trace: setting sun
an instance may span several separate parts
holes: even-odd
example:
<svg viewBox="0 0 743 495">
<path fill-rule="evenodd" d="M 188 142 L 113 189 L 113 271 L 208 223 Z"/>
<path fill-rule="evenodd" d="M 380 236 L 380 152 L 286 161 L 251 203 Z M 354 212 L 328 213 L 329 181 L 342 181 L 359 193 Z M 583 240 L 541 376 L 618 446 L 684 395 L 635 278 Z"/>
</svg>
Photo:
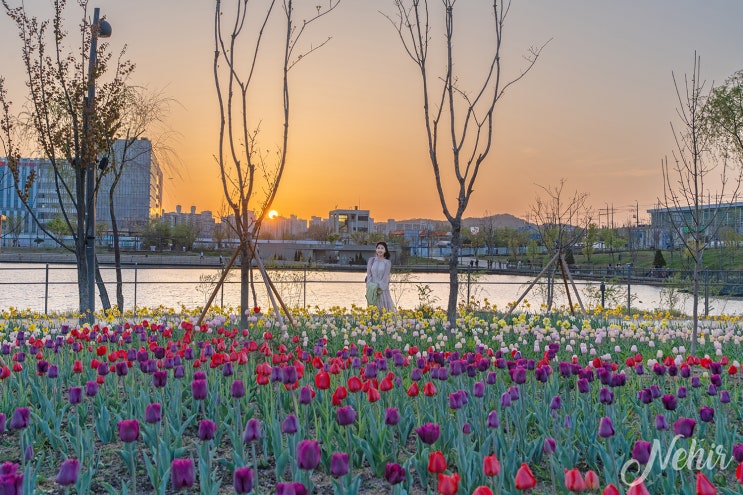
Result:
<svg viewBox="0 0 743 495">
<path fill-rule="evenodd" d="M 268 216 L 269 219 L 274 219 L 279 216 L 279 213 L 275 210 L 270 210 L 267 216 Z"/>
</svg>

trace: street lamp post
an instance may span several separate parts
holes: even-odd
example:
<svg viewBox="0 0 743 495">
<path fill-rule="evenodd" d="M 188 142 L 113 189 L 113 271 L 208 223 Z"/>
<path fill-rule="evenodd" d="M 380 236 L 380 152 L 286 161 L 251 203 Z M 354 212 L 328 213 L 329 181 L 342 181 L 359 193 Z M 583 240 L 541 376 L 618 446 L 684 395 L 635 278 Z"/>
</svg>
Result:
<svg viewBox="0 0 743 495">
<path fill-rule="evenodd" d="M 95 304 L 95 222 L 96 194 L 95 190 L 96 180 L 96 166 L 93 151 L 90 119 L 95 109 L 95 73 L 97 61 L 97 43 L 98 37 L 110 37 L 112 28 L 108 22 L 99 20 L 100 9 L 95 7 L 91 30 L 91 42 L 88 72 L 88 94 L 84 102 L 83 119 L 83 127 L 84 135 L 82 157 L 86 162 L 86 239 L 85 244 L 87 275 L 87 293 L 88 299 L 87 306 L 89 322 L 92 324 L 94 320 Z"/>
</svg>

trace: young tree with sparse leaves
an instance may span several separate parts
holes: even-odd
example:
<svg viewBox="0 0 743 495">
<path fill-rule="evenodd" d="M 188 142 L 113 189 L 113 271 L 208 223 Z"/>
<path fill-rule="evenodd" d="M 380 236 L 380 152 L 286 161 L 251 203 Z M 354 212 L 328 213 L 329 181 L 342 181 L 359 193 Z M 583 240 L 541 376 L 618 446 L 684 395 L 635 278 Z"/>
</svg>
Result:
<svg viewBox="0 0 743 495">
<path fill-rule="evenodd" d="M 674 237 L 680 240 L 693 266 L 691 289 L 693 301 L 692 316 L 693 320 L 691 354 L 695 354 L 698 340 L 698 306 L 703 255 L 711 239 L 715 237 L 721 224 L 718 220 L 718 214 L 723 203 L 735 202 L 738 198 L 742 175 L 740 166 L 733 169 L 729 155 L 725 148 L 715 147 L 713 135 L 705 131 L 705 105 L 709 100 L 704 88 L 705 84 L 700 78 L 700 59 L 695 53 L 693 70 L 690 76 L 685 76 L 681 87 L 674 74 L 673 79 L 678 102 L 677 112 L 681 125 L 679 129 L 671 122 L 671 127 L 676 145 L 671 161 L 667 157 L 662 160 L 664 191 L 662 203 L 667 211 Z M 713 197 L 710 193 L 711 188 L 719 188 Z"/>
<path fill-rule="evenodd" d="M 463 77 L 456 72 L 458 59 L 455 55 L 455 29 L 467 32 L 469 27 L 458 22 L 456 0 L 441 0 L 441 10 L 434 10 L 427 0 L 395 0 L 396 17 L 386 16 L 394 26 L 407 53 L 418 68 L 422 85 L 423 118 L 427 137 L 428 154 L 435 179 L 438 196 L 444 214 L 451 227 L 451 254 L 449 260 L 449 295 L 447 307 L 447 320 L 453 324 L 457 316 L 458 276 L 458 259 L 462 241 L 462 219 L 473 193 L 478 176 L 492 148 L 494 131 L 493 127 L 496 105 L 510 86 L 525 76 L 535 64 L 544 46 L 531 48 L 526 56 L 526 66 L 513 80 L 504 80 L 502 73 L 502 45 L 505 22 L 511 1 L 493 0 L 484 15 L 492 17 L 494 34 L 489 45 L 482 47 L 482 53 L 487 54 L 482 63 L 481 80 L 468 88 Z M 436 66 L 443 66 L 442 74 L 434 74 L 428 54 L 434 38 L 443 40 L 442 59 L 435 62 Z M 441 15 L 444 36 L 433 38 L 432 15 Z M 447 180 L 444 176 L 452 174 L 455 179 Z"/>
<path fill-rule="evenodd" d="M 241 325 L 247 327 L 247 308 L 257 305 L 253 291 L 254 305 L 250 305 L 250 289 L 252 282 L 252 253 L 263 221 L 269 211 L 279 188 L 286 164 L 289 138 L 290 108 L 290 71 L 311 53 L 325 45 L 330 38 L 304 49 L 299 43 L 309 26 L 336 8 L 340 0 L 331 0 L 325 5 L 310 5 L 292 0 L 272 0 L 263 4 L 246 0 L 223 1 L 217 0 L 215 4 L 215 52 L 213 68 L 220 116 L 218 150 L 215 157 L 221 175 L 223 190 L 228 206 L 234 216 L 234 227 L 240 243 Z M 283 31 L 280 68 L 274 73 L 275 84 L 281 87 L 281 96 L 274 107 L 282 116 L 280 129 L 274 133 L 269 130 L 263 135 L 261 110 L 254 108 L 254 99 L 266 99 L 265 89 L 257 85 L 255 75 L 257 71 L 268 71 L 270 67 L 259 66 L 259 56 L 270 51 L 269 35 L 280 20 L 273 17 L 280 17 Z M 275 136 L 278 143 L 268 144 Z"/>
</svg>

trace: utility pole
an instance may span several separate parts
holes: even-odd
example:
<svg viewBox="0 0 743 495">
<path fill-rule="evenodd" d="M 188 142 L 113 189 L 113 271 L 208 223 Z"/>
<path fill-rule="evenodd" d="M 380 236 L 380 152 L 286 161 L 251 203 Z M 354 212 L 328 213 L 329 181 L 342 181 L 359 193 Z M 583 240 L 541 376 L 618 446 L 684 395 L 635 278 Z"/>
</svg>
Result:
<svg viewBox="0 0 743 495">
<path fill-rule="evenodd" d="M 91 29 L 91 42 L 88 72 L 88 94 L 84 100 L 83 119 L 83 130 L 84 134 L 82 156 L 85 161 L 86 173 L 86 242 L 85 240 L 87 302 L 88 322 L 94 324 L 95 302 L 95 224 L 96 202 L 96 169 L 95 156 L 93 156 L 93 138 L 90 121 L 95 109 L 95 83 L 97 59 L 97 43 L 98 37 L 109 37 L 111 33 L 111 26 L 107 21 L 99 21 L 100 8 L 95 8 Z"/>
</svg>

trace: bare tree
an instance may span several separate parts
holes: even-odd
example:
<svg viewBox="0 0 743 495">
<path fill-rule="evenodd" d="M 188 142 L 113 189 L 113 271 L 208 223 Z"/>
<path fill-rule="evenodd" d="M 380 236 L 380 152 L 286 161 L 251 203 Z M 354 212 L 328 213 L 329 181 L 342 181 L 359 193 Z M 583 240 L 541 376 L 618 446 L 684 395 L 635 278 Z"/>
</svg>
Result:
<svg viewBox="0 0 743 495">
<path fill-rule="evenodd" d="M 483 72 L 482 79 L 472 91 L 465 87 L 461 78 L 455 72 L 456 62 L 454 52 L 454 28 L 460 26 L 455 15 L 456 0 L 443 0 L 444 49 L 445 57 L 443 74 L 432 77 L 428 55 L 432 37 L 431 32 L 429 2 L 425 0 L 395 0 L 396 17 L 386 16 L 394 26 L 408 55 L 418 67 L 422 83 L 423 109 L 429 156 L 436 183 L 439 200 L 452 231 L 449 265 L 449 295 L 447 307 L 447 318 L 452 324 L 456 318 L 458 287 L 458 260 L 462 237 L 462 219 L 471 198 L 478 175 L 491 149 L 493 141 L 493 123 L 496 105 L 509 87 L 526 75 L 535 64 L 544 46 L 531 48 L 526 56 L 526 66 L 514 80 L 503 81 L 501 70 L 501 47 L 505 22 L 511 1 L 493 0 L 491 13 L 495 35 L 492 46 L 482 48 L 492 52 Z M 447 181 L 441 173 L 449 170 L 453 171 L 454 181 Z M 443 147 L 446 151 L 440 149 L 440 139 L 451 141 Z"/>
<path fill-rule="evenodd" d="M 173 164 L 175 155 L 168 143 L 167 139 L 169 132 L 163 118 L 167 113 L 171 100 L 158 93 L 153 93 L 141 88 L 130 87 L 123 95 L 127 103 L 123 108 L 121 118 L 117 123 L 121 146 L 114 146 L 114 142 L 108 142 L 108 167 L 102 172 L 111 176 L 107 193 L 113 243 L 116 281 L 116 299 L 118 308 L 124 311 L 123 278 L 121 268 L 121 258 L 120 229 L 115 206 L 116 190 L 126 170 L 134 165 L 142 154 L 147 154 L 149 159 L 154 159 L 156 168 L 167 168 L 169 174 L 179 175 L 179 169 Z M 134 146 L 141 137 L 156 130 L 159 138 L 154 142 L 150 141 L 151 147 Z M 146 225 L 138 225 L 137 228 L 142 228 Z"/>
<path fill-rule="evenodd" d="M 561 179 L 559 185 L 550 187 L 540 186 L 544 194 L 537 197 L 531 209 L 530 217 L 542 244 L 548 253 L 555 255 L 561 255 L 575 247 L 578 242 L 584 239 L 593 219 L 593 211 L 587 203 L 589 194 L 576 191 L 570 196 L 566 195 L 564 190 L 566 179 Z M 552 307 L 554 296 L 554 280 L 556 265 L 548 272 L 547 297 L 548 310 Z"/>
<path fill-rule="evenodd" d="M 692 76 L 685 75 L 682 88 L 673 74 L 673 80 L 678 102 L 677 114 L 681 124 L 680 130 L 671 121 L 671 128 L 676 146 L 670 162 L 666 156 L 662 161 L 664 188 L 663 205 L 667 212 L 674 239 L 679 239 L 688 252 L 693 264 L 692 285 L 693 307 L 692 312 L 693 323 L 691 353 L 695 354 L 697 345 L 700 278 L 704 251 L 721 226 L 717 216 L 723 203 L 737 201 L 741 182 L 741 167 L 732 172 L 727 154 L 714 148 L 711 134 L 704 132 L 705 103 L 707 99 L 704 88 L 705 84 L 700 78 L 700 58 L 695 54 Z M 710 189 L 715 187 L 719 188 L 713 198 Z M 719 172 L 719 177 L 710 176 L 715 171 Z"/>
<path fill-rule="evenodd" d="M 93 225 L 88 225 L 86 211 L 95 195 L 86 190 L 88 164 L 96 162 L 112 139 L 125 102 L 126 81 L 134 68 L 133 64 L 124 58 L 124 48 L 116 59 L 110 52 L 108 43 L 98 43 L 93 51 L 93 37 L 98 35 L 101 23 L 89 20 L 87 0 L 78 0 L 82 20 L 79 25 L 79 45 L 68 52 L 65 13 L 66 1 L 55 0 L 51 19 L 42 20 L 29 16 L 23 3 L 13 8 L 8 0 L 1 0 L 5 13 L 16 25 L 22 45 L 22 60 L 28 92 L 28 107 L 18 115 L 11 115 L 9 99 L 0 80 L 0 102 L 3 112 L 2 130 L 10 169 L 14 176 L 16 192 L 39 227 L 60 246 L 76 255 L 80 313 L 90 312 L 89 302 L 88 274 L 94 269 L 103 308 L 110 308 L 106 289 L 95 261 L 92 267 L 86 257 L 87 237 L 96 230 Z M 66 234 L 72 238 L 72 245 L 52 232 L 40 221 L 30 203 L 29 192 L 37 175 L 30 174 L 28 180 L 22 183 L 18 169 L 24 139 L 19 138 L 19 131 L 30 137 L 36 152 L 40 153 L 50 161 L 58 211 L 66 227 Z M 93 102 L 88 99 L 96 79 L 100 80 L 97 96 Z M 99 182 L 93 187 L 97 191 Z"/>
<path fill-rule="evenodd" d="M 336 8 L 341 0 L 330 0 L 326 7 L 304 5 L 299 8 L 309 9 L 306 18 L 298 23 L 294 0 L 272 0 L 265 6 L 250 10 L 255 3 L 248 0 L 234 0 L 232 9 L 226 13 L 222 0 L 216 0 L 215 19 L 215 33 L 214 75 L 220 112 L 219 149 L 215 158 L 220 171 L 225 198 L 234 216 L 234 227 L 240 243 L 241 273 L 241 324 L 247 326 L 246 309 L 250 307 L 249 291 L 251 278 L 252 254 L 261 224 L 270 209 L 279 187 L 286 163 L 289 136 L 290 94 L 289 74 L 291 70 L 311 53 L 325 45 L 330 38 L 304 49 L 298 43 L 310 25 Z M 251 100 L 261 96 L 263 88 L 254 83 L 258 69 L 259 55 L 269 50 L 266 38 L 278 2 L 283 9 L 283 46 L 281 67 L 275 77 L 282 87 L 280 103 L 276 107 L 281 109 L 282 129 L 277 134 L 281 142 L 272 146 L 265 146 L 260 125 L 252 123 L 260 120 L 259 110 L 253 108 Z"/>
</svg>

